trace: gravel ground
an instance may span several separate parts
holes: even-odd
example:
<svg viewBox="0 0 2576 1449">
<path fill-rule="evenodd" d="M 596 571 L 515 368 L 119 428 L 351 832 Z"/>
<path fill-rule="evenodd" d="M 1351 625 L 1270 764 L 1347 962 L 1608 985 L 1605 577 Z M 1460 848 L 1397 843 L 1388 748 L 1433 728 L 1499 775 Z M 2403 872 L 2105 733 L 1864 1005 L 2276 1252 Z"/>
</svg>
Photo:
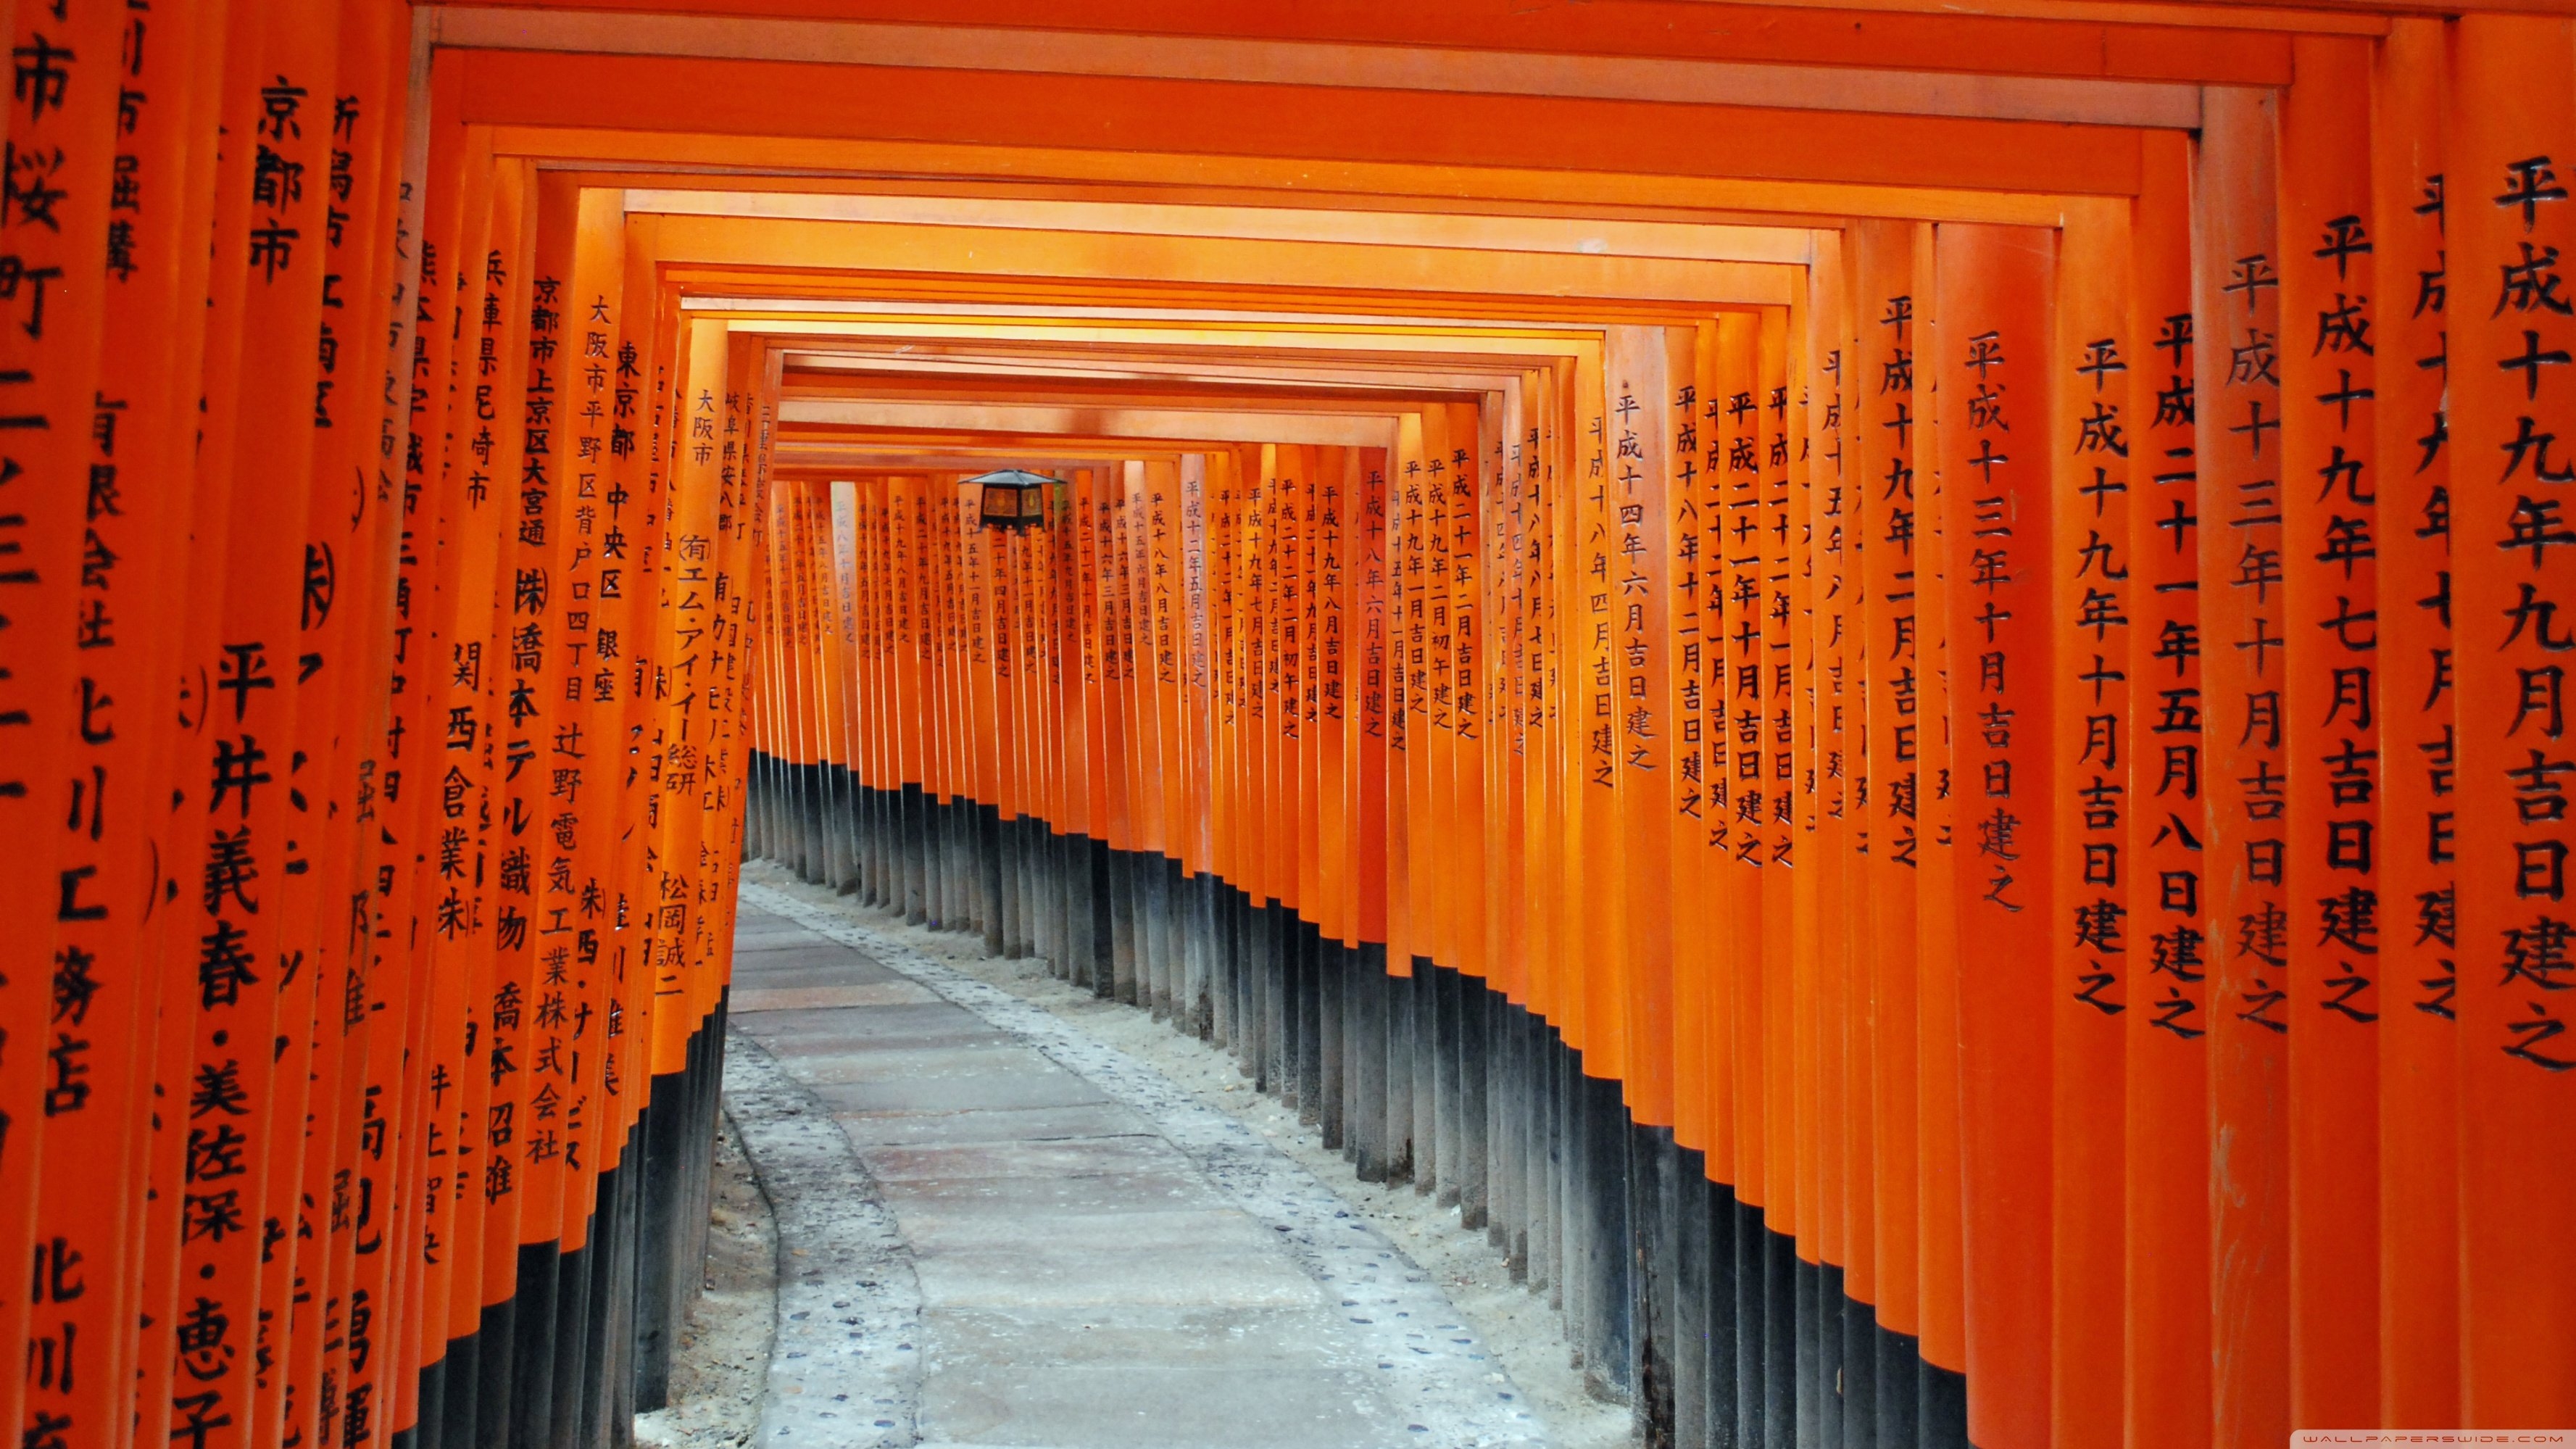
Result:
<svg viewBox="0 0 2576 1449">
<path fill-rule="evenodd" d="M 718 1127 L 713 1209 L 703 1291 L 675 1348 L 669 1407 L 636 1416 L 636 1443 L 682 1449 L 733 1449 L 750 1444 L 758 1428 L 776 1321 L 778 1250 L 773 1216 L 729 1120 Z"/>
<path fill-rule="evenodd" d="M 1436 1281 L 1487 1348 L 1499 1356 L 1560 1449 L 1624 1449 L 1633 1442 L 1629 1410 L 1594 1399 L 1585 1389 L 1556 1316 L 1542 1298 L 1511 1282 L 1502 1260 L 1482 1233 L 1464 1230 L 1456 1207 L 1443 1208 L 1407 1184 L 1363 1184 L 1338 1151 L 1324 1149 L 1317 1131 L 1299 1124 L 1293 1111 L 1254 1090 L 1223 1051 L 1178 1033 L 1145 1010 L 1115 1003 L 1053 979 L 1037 959 L 1012 960 L 984 955 L 980 938 L 907 926 L 901 917 L 860 906 L 764 862 L 746 867 L 746 878 L 835 909 L 959 971 L 1041 1007 L 1104 1043 L 1141 1058 L 1214 1108 L 1236 1117 L 1317 1175 Z M 691 1449 L 734 1441 L 688 1440 Z"/>
</svg>

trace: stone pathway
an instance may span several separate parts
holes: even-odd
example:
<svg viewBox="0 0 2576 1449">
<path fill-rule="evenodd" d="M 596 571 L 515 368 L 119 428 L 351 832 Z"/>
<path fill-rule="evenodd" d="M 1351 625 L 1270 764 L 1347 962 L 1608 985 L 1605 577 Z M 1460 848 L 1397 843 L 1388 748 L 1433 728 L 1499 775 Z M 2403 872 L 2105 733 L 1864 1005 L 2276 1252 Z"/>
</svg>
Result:
<svg viewBox="0 0 2576 1449">
<path fill-rule="evenodd" d="M 1544 1430 L 1435 1285 L 1302 1166 L 1140 1061 L 1077 1032 L 1049 1014 L 833 913 L 746 882 L 737 936 L 727 1090 L 747 1147 L 778 1210 L 782 1265 L 779 1340 L 760 1443 L 1148 1449 L 1283 1449 L 1544 1444 Z"/>
</svg>

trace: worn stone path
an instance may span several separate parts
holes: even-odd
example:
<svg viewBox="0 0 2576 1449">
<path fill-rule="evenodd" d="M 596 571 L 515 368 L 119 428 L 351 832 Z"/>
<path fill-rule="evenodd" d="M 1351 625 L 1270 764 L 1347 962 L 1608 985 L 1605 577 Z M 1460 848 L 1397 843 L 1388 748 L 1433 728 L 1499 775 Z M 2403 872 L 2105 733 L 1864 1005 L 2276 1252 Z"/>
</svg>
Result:
<svg viewBox="0 0 2576 1449">
<path fill-rule="evenodd" d="M 848 918 L 746 882 L 736 941 L 728 1090 L 746 1144 L 778 1209 L 782 1265 L 779 1340 L 760 1442 L 1099 1449 L 1283 1449 L 1544 1444 L 1544 1430 L 1435 1285 L 1302 1166 L 1148 1066 Z"/>
</svg>

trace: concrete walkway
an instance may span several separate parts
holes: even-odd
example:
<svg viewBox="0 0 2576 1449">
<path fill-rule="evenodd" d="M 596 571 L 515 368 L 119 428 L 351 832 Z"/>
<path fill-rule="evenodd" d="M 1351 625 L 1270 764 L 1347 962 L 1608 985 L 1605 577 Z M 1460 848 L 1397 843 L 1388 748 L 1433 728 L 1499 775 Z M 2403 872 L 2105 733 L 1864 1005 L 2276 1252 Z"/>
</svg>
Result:
<svg viewBox="0 0 2576 1449">
<path fill-rule="evenodd" d="M 840 914 L 746 883 L 736 945 L 728 1097 L 780 1222 L 781 1324 L 761 1442 L 1125 1449 L 1282 1449 L 1543 1444 L 1543 1430 L 1434 1284 L 1300 1165 L 1142 1063 Z"/>
</svg>

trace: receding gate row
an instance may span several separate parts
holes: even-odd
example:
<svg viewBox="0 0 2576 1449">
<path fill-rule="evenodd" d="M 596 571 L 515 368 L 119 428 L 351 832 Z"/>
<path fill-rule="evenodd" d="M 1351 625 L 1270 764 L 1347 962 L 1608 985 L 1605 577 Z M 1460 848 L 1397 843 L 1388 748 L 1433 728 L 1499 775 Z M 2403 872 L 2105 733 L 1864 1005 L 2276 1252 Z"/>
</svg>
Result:
<svg viewBox="0 0 2576 1449">
<path fill-rule="evenodd" d="M 2071 206 L 2057 229 L 1866 220 L 1824 235 L 1803 304 L 1665 326 L 1610 326 L 1477 402 L 1411 408 L 1392 447 L 1218 446 L 1069 470 L 1044 530 L 987 530 L 958 471 L 782 475 L 769 506 L 773 632 L 758 709 L 753 848 L 921 920 L 968 930 L 1228 1047 L 1374 1176 L 1436 1184 L 1561 1303 L 1588 1372 L 1683 1442 L 2267 1443 L 2297 1426 L 2538 1422 L 2569 1394 L 2572 1264 L 2516 1223 L 2565 1191 L 2565 1160 L 2511 1140 L 2567 1120 L 2560 632 L 2550 623 L 2567 564 L 2552 419 L 2572 416 L 2556 255 L 2575 135 L 2551 108 L 2453 104 L 2566 74 L 2563 28 L 2403 23 L 2380 44 L 2300 43 L 2301 85 L 2272 98 L 2211 92 L 2203 134 L 2154 139 L 2136 203 Z"/>
<path fill-rule="evenodd" d="M 0 504 L 0 788 L 14 859 L 0 879 L 14 926 L 0 998 L 0 1246 L 33 1271 L 0 1275 L 9 1432 L 31 1446 L 621 1443 L 667 1379 L 671 1331 L 698 1287 L 739 810 L 760 408 L 719 328 L 690 331 L 652 270 L 624 265 L 615 200 L 473 150 L 459 126 L 406 134 L 409 8 L 306 0 L 225 8 L 75 2 L 16 10 Z M 427 188 L 403 186 L 407 144 L 427 146 Z"/>
<path fill-rule="evenodd" d="M 1679 1443 L 2276 1444 L 2295 1426 L 2576 1426 L 2576 1107 L 2564 719 L 2576 413 L 2576 30 L 2494 15 L 2296 41 L 2294 85 L 2204 90 L 2199 130 L 2142 131 L 2138 195 L 2064 200 L 2053 224 L 1828 217 L 1782 202 L 1812 244 L 1790 295 L 1733 306 L 1264 288 L 1260 295 L 1459 369 L 1438 318 L 1536 318 L 1468 390 L 1387 401 L 1383 445 L 1089 440 L 1039 528 L 983 529 L 953 467 L 780 468 L 783 351 L 831 346 L 821 323 L 724 308 L 749 285 L 936 296 L 962 332 L 1007 286 L 667 261 L 622 186 L 502 147 L 462 69 L 416 64 L 410 8 L 368 0 L 186 6 L 17 4 L 0 226 L 0 950 L 0 1262 L 8 1421 L 27 1447 L 623 1443 L 697 1283 L 737 872 L 747 849 L 1017 952 L 1223 1044 L 1378 1176 L 1439 1189 L 1559 1302 L 1588 1372 Z M 1016 281 L 1011 298 L 1215 307 L 1227 289 Z M 1059 356 L 1116 347 L 1116 320 L 1067 329 Z"/>
</svg>

